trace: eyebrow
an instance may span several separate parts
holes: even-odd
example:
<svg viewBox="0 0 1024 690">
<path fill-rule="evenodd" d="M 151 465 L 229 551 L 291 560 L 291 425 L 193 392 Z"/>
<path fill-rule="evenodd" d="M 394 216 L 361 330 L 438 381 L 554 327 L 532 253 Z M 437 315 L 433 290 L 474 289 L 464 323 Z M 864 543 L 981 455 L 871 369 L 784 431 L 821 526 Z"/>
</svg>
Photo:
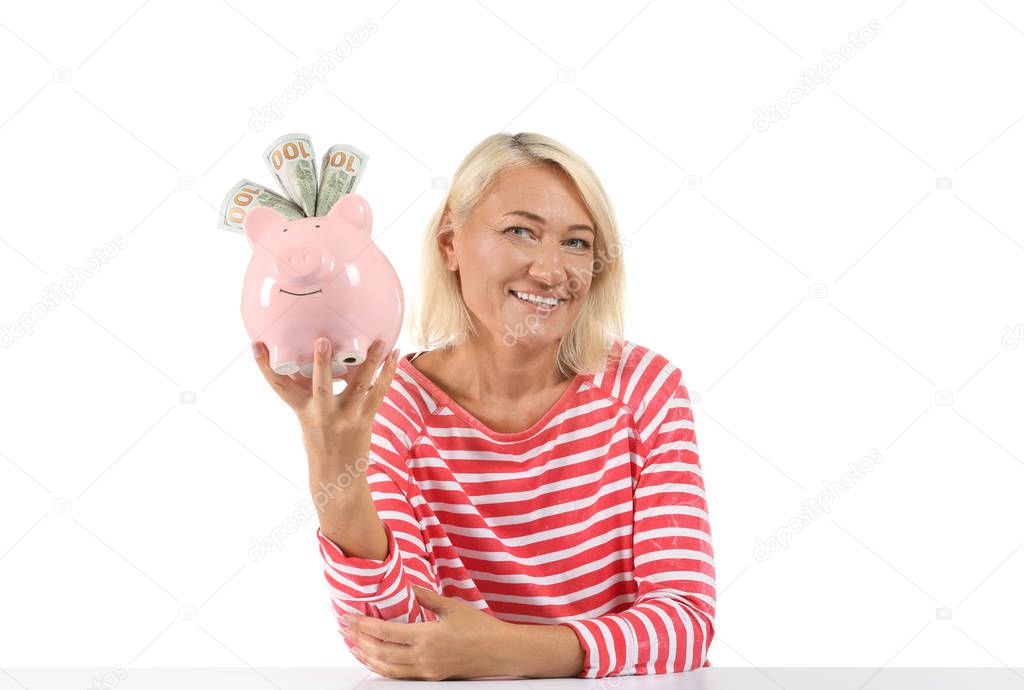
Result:
<svg viewBox="0 0 1024 690">
<path fill-rule="evenodd" d="M 541 224 L 546 224 L 545 219 L 538 215 L 527 211 L 519 210 L 508 212 L 506 215 L 518 215 Z M 568 230 L 582 230 L 590 232 L 596 236 L 596 233 L 593 228 L 585 224 L 576 224 L 569 226 Z"/>
</svg>

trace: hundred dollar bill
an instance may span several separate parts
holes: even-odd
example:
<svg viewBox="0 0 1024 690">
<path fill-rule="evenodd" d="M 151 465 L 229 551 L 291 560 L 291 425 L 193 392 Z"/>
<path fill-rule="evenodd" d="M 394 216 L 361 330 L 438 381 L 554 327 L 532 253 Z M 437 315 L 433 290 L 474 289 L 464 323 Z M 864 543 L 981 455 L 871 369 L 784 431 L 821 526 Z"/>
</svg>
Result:
<svg viewBox="0 0 1024 690">
<path fill-rule="evenodd" d="M 292 133 L 278 138 L 265 150 L 264 157 L 271 171 L 287 195 L 303 212 L 307 216 L 315 215 L 317 191 L 317 182 L 312 143 L 310 137 L 304 134 Z"/>
<path fill-rule="evenodd" d="M 357 148 L 349 145 L 340 144 L 331 147 L 322 158 L 316 204 L 315 216 L 324 216 L 339 198 L 354 191 L 369 157 Z"/>
<path fill-rule="evenodd" d="M 289 220 L 304 217 L 302 210 L 287 199 L 265 187 L 247 179 L 243 179 L 232 187 L 224 199 L 220 211 L 219 228 L 240 232 L 244 232 L 243 221 L 248 210 L 257 206 L 266 206 L 272 208 Z"/>
</svg>

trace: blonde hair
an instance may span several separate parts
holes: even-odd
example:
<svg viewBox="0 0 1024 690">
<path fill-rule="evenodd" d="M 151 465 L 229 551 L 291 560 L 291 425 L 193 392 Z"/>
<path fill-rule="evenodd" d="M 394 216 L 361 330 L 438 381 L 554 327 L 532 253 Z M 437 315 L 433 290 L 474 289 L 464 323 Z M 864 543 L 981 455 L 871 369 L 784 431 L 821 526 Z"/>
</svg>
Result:
<svg viewBox="0 0 1024 690">
<path fill-rule="evenodd" d="M 487 137 L 471 150 L 456 170 L 446 197 L 429 221 L 423 240 L 420 275 L 421 285 L 419 304 L 410 314 L 412 336 L 419 349 L 449 348 L 476 331 L 462 295 L 458 274 L 446 268 L 438 243 L 440 235 L 454 231 L 451 223 L 441 224 L 446 211 L 461 222 L 467 219 L 500 173 L 507 168 L 546 165 L 557 166 L 572 180 L 595 224 L 594 261 L 591 268 L 593 277 L 580 314 L 559 344 L 555 365 L 562 376 L 599 373 L 615 341 L 622 338 L 625 279 L 621 244 L 611 204 L 597 176 L 585 161 L 559 142 L 537 133 L 499 133 Z"/>
</svg>

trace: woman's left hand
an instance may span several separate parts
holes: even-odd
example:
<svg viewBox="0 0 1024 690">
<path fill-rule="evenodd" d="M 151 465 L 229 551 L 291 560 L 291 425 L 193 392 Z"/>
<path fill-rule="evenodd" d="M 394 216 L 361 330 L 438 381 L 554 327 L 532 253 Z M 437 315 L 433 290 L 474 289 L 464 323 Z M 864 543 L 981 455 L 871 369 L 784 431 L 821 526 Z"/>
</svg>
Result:
<svg viewBox="0 0 1024 690">
<path fill-rule="evenodd" d="M 507 664 L 511 623 L 504 622 L 458 598 L 446 597 L 430 590 L 412 585 L 420 605 L 436 613 L 439 620 L 433 622 L 413 623 L 391 622 L 372 617 L 350 614 L 349 634 L 339 630 L 354 646 L 353 653 L 372 671 L 390 678 L 435 681 L 449 679 L 465 679 L 508 675 Z"/>
</svg>

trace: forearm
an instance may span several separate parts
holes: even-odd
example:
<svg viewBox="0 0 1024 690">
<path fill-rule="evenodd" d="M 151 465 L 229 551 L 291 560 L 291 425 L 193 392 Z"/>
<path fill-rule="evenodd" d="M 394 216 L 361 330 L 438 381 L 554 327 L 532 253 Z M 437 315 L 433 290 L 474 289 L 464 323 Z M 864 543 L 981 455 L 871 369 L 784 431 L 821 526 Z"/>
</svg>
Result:
<svg viewBox="0 0 1024 690">
<path fill-rule="evenodd" d="M 338 482 L 328 484 L 319 481 L 318 486 L 311 487 L 318 514 L 321 531 L 349 557 L 363 558 L 383 561 L 388 557 L 387 536 L 372 497 L 365 475 L 354 477 L 345 487 Z"/>
<path fill-rule="evenodd" d="M 314 500 L 321 510 L 318 540 L 333 608 L 338 617 L 346 613 L 355 613 L 388 621 L 405 623 L 433 621 L 437 618 L 418 604 L 412 584 L 426 585 L 435 591 L 439 589 L 417 525 L 417 519 L 402 491 L 379 464 L 368 466 L 365 479 L 333 482 L 351 490 L 343 494 L 336 492 L 331 503 L 325 505 L 321 494 Z"/>
<path fill-rule="evenodd" d="M 578 676 L 583 671 L 584 653 L 575 632 L 570 628 L 558 625 L 508 624 L 502 652 L 504 665 L 503 674 L 537 678 L 561 678 Z"/>
</svg>

